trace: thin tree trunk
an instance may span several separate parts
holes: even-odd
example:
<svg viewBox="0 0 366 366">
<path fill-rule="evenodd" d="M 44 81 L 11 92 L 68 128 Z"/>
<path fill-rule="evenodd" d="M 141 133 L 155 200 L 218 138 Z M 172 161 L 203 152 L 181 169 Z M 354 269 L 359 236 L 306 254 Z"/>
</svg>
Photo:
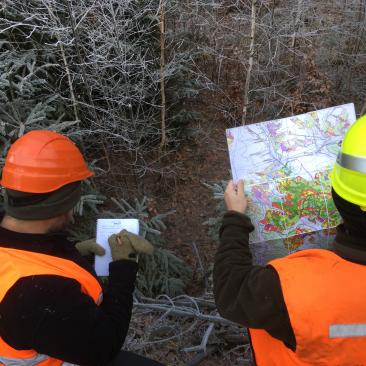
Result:
<svg viewBox="0 0 366 366">
<path fill-rule="evenodd" d="M 69 67 L 67 61 L 65 52 L 63 44 L 61 40 L 59 40 L 59 43 L 62 57 L 64 64 L 69 86 L 70 94 L 73 105 L 74 115 L 75 115 L 75 119 L 79 124 L 80 122 L 80 121 L 77 108 L 77 102 L 75 96 L 74 90 Z"/>
<path fill-rule="evenodd" d="M 366 112 L 366 100 L 361 109 L 360 117 L 361 116 L 363 116 Z"/>
<path fill-rule="evenodd" d="M 271 31 L 272 31 L 274 27 L 274 20 L 276 4 L 276 0 L 272 0 L 271 7 L 271 19 L 270 23 L 271 29 L 270 27 Z M 272 51 L 272 37 L 270 34 L 269 41 L 269 48 L 270 54 Z"/>
<path fill-rule="evenodd" d="M 303 4 L 303 0 L 298 0 L 298 4 L 296 16 L 294 26 L 294 33 L 293 33 L 290 47 L 292 50 L 291 63 L 294 67 L 295 58 L 295 54 L 296 38 L 298 30 L 301 17 L 302 6 Z"/>
<path fill-rule="evenodd" d="M 249 102 L 249 91 L 251 75 L 252 70 L 253 66 L 254 56 L 255 47 L 254 46 L 256 26 L 256 0 L 252 0 L 251 26 L 250 47 L 249 60 L 249 64 L 246 77 L 244 92 L 243 104 L 242 117 L 242 125 L 246 124 L 247 111 Z"/>
<path fill-rule="evenodd" d="M 71 0 L 67 0 L 68 12 L 69 12 L 74 40 L 75 48 L 82 76 L 83 81 L 86 88 L 87 95 L 89 100 L 89 103 L 92 108 L 95 121 L 98 121 L 100 125 L 99 120 L 94 103 L 91 92 L 91 90 L 84 67 L 84 62 L 80 52 L 79 43 L 79 36 L 76 28 L 76 24 Z M 103 140 L 101 140 L 102 147 L 105 155 L 106 160 L 108 167 L 107 173 L 111 172 L 111 165 L 107 149 Z"/>
<path fill-rule="evenodd" d="M 58 33 L 56 31 L 56 36 L 57 40 L 58 40 L 62 58 L 64 64 L 68 82 L 70 93 L 70 98 L 73 104 L 73 107 L 75 119 L 79 125 L 80 121 L 78 113 L 77 104 L 74 91 L 69 65 L 68 66 L 65 50 L 62 41 Z M 44 5 L 47 7 L 50 17 L 55 21 L 56 25 L 58 21 L 50 6 L 48 4 L 44 3 Z"/>
<path fill-rule="evenodd" d="M 160 79 L 161 101 L 161 136 L 160 151 L 162 151 L 166 144 L 166 105 L 165 82 L 165 6 L 164 1 L 166 0 L 161 0 L 160 3 Z"/>
</svg>

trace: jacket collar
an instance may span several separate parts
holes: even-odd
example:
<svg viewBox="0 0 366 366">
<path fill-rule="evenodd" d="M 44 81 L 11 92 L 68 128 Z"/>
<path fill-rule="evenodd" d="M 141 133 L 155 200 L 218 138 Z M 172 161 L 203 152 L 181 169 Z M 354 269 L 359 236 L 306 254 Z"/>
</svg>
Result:
<svg viewBox="0 0 366 366">
<path fill-rule="evenodd" d="M 366 238 L 363 237 L 353 236 L 349 233 L 343 224 L 342 224 L 337 227 L 337 234 L 334 243 L 334 252 L 343 258 L 350 261 L 361 264 L 366 264 Z"/>
</svg>

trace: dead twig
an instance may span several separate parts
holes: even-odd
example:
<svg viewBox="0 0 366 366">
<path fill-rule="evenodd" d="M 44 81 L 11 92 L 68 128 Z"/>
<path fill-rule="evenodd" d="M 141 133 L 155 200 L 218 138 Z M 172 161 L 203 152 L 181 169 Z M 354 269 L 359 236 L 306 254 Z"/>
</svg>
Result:
<svg viewBox="0 0 366 366">
<path fill-rule="evenodd" d="M 194 366 L 198 365 L 206 358 L 216 351 L 219 348 L 216 346 L 211 346 L 209 347 L 208 347 L 206 352 L 202 352 L 195 356 L 192 360 L 187 363 L 186 362 L 186 366 Z"/>
<path fill-rule="evenodd" d="M 214 329 L 214 323 L 210 323 L 208 327 L 205 332 L 200 345 L 197 346 L 187 347 L 182 350 L 185 352 L 194 352 L 201 351 L 204 353 L 208 352 L 207 351 L 207 343 L 210 336 Z"/>
</svg>

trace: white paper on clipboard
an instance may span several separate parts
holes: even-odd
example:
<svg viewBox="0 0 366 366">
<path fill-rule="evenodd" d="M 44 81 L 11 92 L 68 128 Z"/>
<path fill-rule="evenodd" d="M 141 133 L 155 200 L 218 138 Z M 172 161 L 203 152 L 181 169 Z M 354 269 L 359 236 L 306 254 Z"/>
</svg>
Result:
<svg viewBox="0 0 366 366">
<path fill-rule="evenodd" d="M 108 237 L 119 232 L 124 229 L 130 232 L 139 235 L 139 223 L 138 219 L 98 219 L 97 222 L 96 238 L 96 242 L 102 246 L 106 251 L 105 256 L 95 256 L 95 271 L 98 276 L 109 276 L 109 264 L 112 260 L 110 248 L 108 242 Z"/>
</svg>

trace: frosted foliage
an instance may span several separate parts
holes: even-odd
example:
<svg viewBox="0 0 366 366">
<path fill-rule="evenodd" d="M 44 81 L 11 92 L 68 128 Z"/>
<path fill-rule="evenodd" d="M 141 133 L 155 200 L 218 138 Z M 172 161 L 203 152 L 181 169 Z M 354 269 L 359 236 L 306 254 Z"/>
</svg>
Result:
<svg viewBox="0 0 366 366">
<path fill-rule="evenodd" d="M 160 61 L 161 54 L 160 45 L 159 10 L 160 2 L 156 0 L 136 1 L 121 0 L 87 1 L 32 0 L 25 2 L 21 0 L 4 0 L 0 9 L 0 118 L 2 135 L 11 138 L 20 136 L 29 129 L 47 128 L 66 133 L 80 140 L 88 141 L 83 148 L 94 150 L 100 148 L 104 151 L 107 145 L 109 156 L 123 151 L 140 155 L 159 144 L 161 137 L 161 79 L 164 77 L 166 100 L 169 107 L 166 113 L 166 123 L 167 143 L 177 142 L 179 133 L 189 116 L 182 106 L 182 98 L 194 94 L 194 82 L 188 76 L 188 65 L 190 57 L 177 49 L 176 40 L 166 33 L 165 67 L 162 73 Z M 168 14 L 174 8 L 173 3 L 163 9 Z"/>
</svg>

